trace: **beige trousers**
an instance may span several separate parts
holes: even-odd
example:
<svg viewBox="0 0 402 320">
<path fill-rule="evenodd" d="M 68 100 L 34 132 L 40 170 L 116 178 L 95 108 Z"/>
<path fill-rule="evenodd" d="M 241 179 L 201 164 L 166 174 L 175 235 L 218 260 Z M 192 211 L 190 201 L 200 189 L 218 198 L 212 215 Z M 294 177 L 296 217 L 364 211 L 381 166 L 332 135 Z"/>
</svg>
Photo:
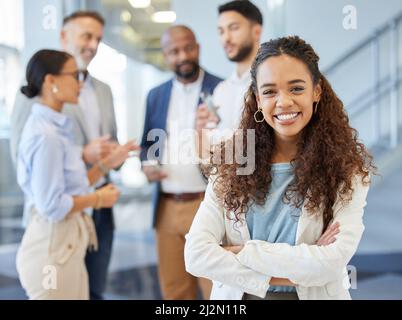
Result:
<svg viewBox="0 0 402 320">
<path fill-rule="evenodd" d="M 58 223 L 51 223 L 44 217 L 34 212 L 25 233 L 20 247 L 17 253 L 17 269 L 21 283 L 30 300 L 89 300 L 89 289 L 88 276 L 84 260 L 89 244 L 97 246 L 96 236 L 92 218 L 82 213 L 69 214 L 64 220 Z"/>
<path fill-rule="evenodd" d="M 174 200 L 161 197 L 159 206 L 156 231 L 158 256 L 159 260 L 158 267 L 159 278 L 163 299 L 168 300 L 193 300 L 197 298 L 198 286 L 199 286 L 203 295 L 204 299 L 209 299 L 212 287 L 212 281 L 201 278 L 197 278 L 186 272 L 184 260 L 184 254 L 185 236 L 188 232 L 191 226 L 192 222 L 202 200 L 201 198 L 193 201 L 181 202 Z"/>
</svg>

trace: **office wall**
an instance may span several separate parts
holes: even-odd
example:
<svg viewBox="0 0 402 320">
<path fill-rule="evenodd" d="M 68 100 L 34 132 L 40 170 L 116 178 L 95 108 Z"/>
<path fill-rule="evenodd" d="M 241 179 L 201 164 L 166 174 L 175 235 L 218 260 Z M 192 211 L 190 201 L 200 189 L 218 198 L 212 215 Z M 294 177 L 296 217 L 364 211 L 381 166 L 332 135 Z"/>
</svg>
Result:
<svg viewBox="0 0 402 320">
<path fill-rule="evenodd" d="M 63 11 L 63 0 L 24 0 L 24 21 L 25 45 L 22 54 L 22 65 L 25 66 L 32 55 L 37 51 L 44 48 L 53 49 L 59 49 L 59 31 L 62 23 Z"/>
<path fill-rule="evenodd" d="M 321 56 L 321 65 L 324 70 L 327 67 L 332 63 L 343 53 L 352 47 L 358 42 L 370 35 L 376 28 L 390 20 L 393 16 L 402 11 L 402 1 L 398 0 L 385 0 L 381 1 L 363 0 L 333 0 L 329 1 L 315 0 L 286 0 L 285 5 L 285 15 L 286 35 L 297 34 L 312 43 Z M 348 5 L 352 5 L 356 8 L 357 20 L 357 29 L 344 30 L 343 21 L 346 15 L 343 12 L 343 8 Z"/>
</svg>

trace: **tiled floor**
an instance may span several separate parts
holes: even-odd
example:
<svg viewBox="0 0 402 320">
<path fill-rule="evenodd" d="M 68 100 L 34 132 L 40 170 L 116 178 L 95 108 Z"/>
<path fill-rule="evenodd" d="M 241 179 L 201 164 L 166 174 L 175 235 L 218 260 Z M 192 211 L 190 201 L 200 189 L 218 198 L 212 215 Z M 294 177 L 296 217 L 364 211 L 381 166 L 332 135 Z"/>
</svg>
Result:
<svg viewBox="0 0 402 320">
<path fill-rule="evenodd" d="M 402 180 L 402 166 L 397 174 L 393 175 L 382 184 L 370 191 L 365 216 L 366 230 L 357 254 L 350 263 L 357 269 L 357 288 L 351 290 L 352 298 L 357 299 L 402 299 L 402 202 L 401 198 Z M 154 232 L 151 227 L 150 203 L 141 199 L 130 202 L 125 197 L 125 203 L 115 207 L 116 229 L 117 227 L 106 295 L 106 299 L 161 299 L 157 278 L 157 261 L 155 247 Z M 18 282 L 15 267 L 15 256 L 22 233 L 20 226 L 20 206 L 7 207 L 0 207 L 0 299 L 25 299 L 25 295 Z"/>
</svg>

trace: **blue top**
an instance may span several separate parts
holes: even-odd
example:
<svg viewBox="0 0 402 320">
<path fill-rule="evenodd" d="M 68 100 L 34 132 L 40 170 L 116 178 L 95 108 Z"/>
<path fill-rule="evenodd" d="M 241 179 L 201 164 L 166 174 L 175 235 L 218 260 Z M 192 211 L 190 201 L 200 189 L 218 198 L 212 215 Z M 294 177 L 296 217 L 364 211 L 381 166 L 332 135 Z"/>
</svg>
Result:
<svg viewBox="0 0 402 320">
<path fill-rule="evenodd" d="M 19 146 L 17 172 L 18 182 L 25 195 L 25 211 L 29 212 L 33 207 L 42 215 L 46 216 L 50 222 L 58 222 L 64 219 L 73 207 L 73 196 L 87 195 L 90 191 L 86 168 L 81 156 L 82 148 L 73 144 L 73 121 L 65 115 L 57 112 L 46 106 L 37 103 L 32 108 L 31 114 L 24 128 Z"/>
<path fill-rule="evenodd" d="M 266 241 L 270 243 L 287 243 L 291 245 L 295 245 L 298 222 L 301 213 L 301 209 L 294 208 L 290 204 L 286 204 L 282 201 L 287 188 L 294 178 L 294 174 L 293 169 L 290 163 L 281 163 L 279 164 L 273 164 L 271 169 L 272 181 L 268 194 L 266 203 L 262 206 L 253 205 L 246 216 L 246 219 L 250 234 L 252 240 L 259 240 Z M 296 292 L 295 287 L 271 286 L 268 291 L 271 292 Z"/>
</svg>

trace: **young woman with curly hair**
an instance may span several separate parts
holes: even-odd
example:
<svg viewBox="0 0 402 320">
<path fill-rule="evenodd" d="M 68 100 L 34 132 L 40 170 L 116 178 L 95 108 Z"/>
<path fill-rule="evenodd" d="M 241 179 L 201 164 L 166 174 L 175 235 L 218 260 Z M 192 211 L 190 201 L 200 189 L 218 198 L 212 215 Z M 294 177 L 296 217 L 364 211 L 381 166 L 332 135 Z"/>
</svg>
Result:
<svg viewBox="0 0 402 320">
<path fill-rule="evenodd" d="M 230 164 L 215 161 L 209 166 L 210 181 L 205 198 L 199 209 L 187 238 L 185 256 L 187 270 L 195 276 L 209 278 L 215 282 L 210 299 L 350 299 L 347 265 L 357 248 L 364 229 L 362 218 L 370 182 L 370 173 L 375 170 L 371 157 L 362 143 L 358 141 L 357 132 L 350 127 L 348 117 L 341 102 L 318 67 L 319 58 L 311 46 L 298 37 L 286 37 L 270 41 L 261 46 L 251 70 L 252 83 L 245 98 L 245 105 L 240 126 L 243 142 L 247 140 L 247 130 L 255 129 L 255 171 L 248 175 L 239 175 L 237 170 L 242 168 L 241 164 Z M 228 142 L 221 144 L 218 154 L 224 159 L 228 146 Z"/>
</svg>

